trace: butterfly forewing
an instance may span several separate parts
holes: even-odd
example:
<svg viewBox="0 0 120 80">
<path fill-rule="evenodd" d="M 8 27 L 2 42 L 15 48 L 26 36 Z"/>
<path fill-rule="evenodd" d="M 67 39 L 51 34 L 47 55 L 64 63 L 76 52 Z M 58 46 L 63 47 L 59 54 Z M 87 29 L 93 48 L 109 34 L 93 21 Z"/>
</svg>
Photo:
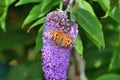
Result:
<svg viewBox="0 0 120 80">
<path fill-rule="evenodd" d="M 67 46 L 71 45 L 73 41 L 72 40 L 69 34 L 65 34 L 64 36 L 62 45 L 66 47 Z"/>
</svg>

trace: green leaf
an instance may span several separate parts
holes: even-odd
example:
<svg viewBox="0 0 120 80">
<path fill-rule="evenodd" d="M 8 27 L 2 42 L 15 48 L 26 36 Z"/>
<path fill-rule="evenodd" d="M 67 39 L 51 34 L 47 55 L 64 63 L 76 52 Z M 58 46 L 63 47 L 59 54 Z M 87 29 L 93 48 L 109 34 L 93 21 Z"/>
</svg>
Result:
<svg viewBox="0 0 120 80">
<path fill-rule="evenodd" d="M 0 0 L 0 13 L 1 11 L 0 16 L 0 23 L 1 27 L 5 32 L 5 25 L 6 27 L 5 23 L 7 14 L 8 7 L 9 5 L 9 1 L 7 0 Z"/>
<path fill-rule="evenodd" d="M 39 5 L 34 6 L 25 20 L 22 26 L 23 27 L 27 24 L 33 21 L 38 18 L 39 18 L 39 14 L 42 14 L 40 13 L 41 5 L 42 4 L 37 4 Z"/>
<path fill-rule="evenodd" d="M 83 47 L 82 42 L 79 35 L 78 35 L 76 39 L 75 40 L 75 46 L 74 47 L 78 53 L 82 55 L 83 53 Z"/>
<path fill-rule="evenodd" d="M 24 5 L 25 4 L 32 3 L 41 2 L 41 0 L 20 0 L 14 5 L 17 6 Z"/>
<path fill-rule="evenodd" d="M 53 1 L 49 0 L 46 1 L 46 5 L 44 1 L 41 4 L 39 4 L 33 7 L 29 14 L 25 20 L 22 27 L 24 27 L 27 24 L 37 19 L 37 18 L 43 17 L 47 12 L 50 11 L 50 10 L 54 6 L 58 4 L 61 2 L 61 0 L 53 0 Z M 45 5 L 44 4 L 45 4 Z M 44 6 L 43 5 L 44 5 Z"/>
<path fill-rule="evenodd" d="M 34 58 L 36 56 L 41 49 L 43 44 L 42 41 L 42 33 L 44 26 L 45 25 L 41 26 L 38 32 L 38 34 L 36 40 L 36 44 L 34 50 Z"/>
<path fill-rule="evenodd" d="M 25 62 L 25 63 L 17 67 L 13 68 L 12 67 L 12 71 L 11 69 L 7 76 L 5 80 L 43 80 L 43 76 L 42 65 L 41 66 L 42 62 L 43 61 L 37 60 L 36 60 L 29 62 Z"/>
<path fill-rule="evenodd" d="M 3 14 L 5 9 L 5 1 L 4 0 L 0 0 L 0 18 Z"/>
<path fill-rule="evenodd" d="M 103 34 L 102 27 L 101 23 L 99 21 L 93 11 L 92 7 L 85 1 L 81 1 L 81 3 L 79 0 L 79 4 L 78 8 L 76 4 L 75 8 L 74 6 L 72 12 L 75 18 L 75 19 L 78 23 L 85 31 L 87 34 L 89 39 L 90 39 L 100 50 L 102 46 L 103 50 L 105 46 Z"/>
<path fill-rule="evenodd" d="M 4 30 L 2 31 L 6 31 L 5 26 L 6 28 L 6 22 L 5 24 L 7 13 L 8 12 L 4 12 L 4 13 L 0 18 L 0 22 L 1 28 Z"/>
<path fill-rule="evenodd" d="M 120 69 L 120 61 L 119 63 L 120 59 L 120 46 L 118 46 L 114 51 L 113 55 L 111 59 L 110 65 L 109 66 L 109 70 L 113 70 Z M 116 66 L 116 64 L 117 64 L 117 65 Z"/>
<path fill-rule="evenodd" d="M 115 1 L 110 0 L 110 2 L 107 0 L 97 0 L 103 9 L 105 12 L 106 10 L 106 15 L 104 16 L 109 16 L 115 20 L 116 22 L 120 23 L 120 15 L 119 17 L 120 13 L 120 0 L 113 0 Z"/>
<path fill-rule="evenodd" d="M 120 7 L 119 4 L 120 4 L 120 0 L 110 0 L 110 10 L 114 9 L 116 7 Z"/>
<path fill-rule="evenodd" d="M 45 11 L 52 8 L 54 6 L 58 4 L 64 0 L 52 0 L 54 1 L 48 0 L 43 0 L 41 10 L 44 11 Z"/>
<path fill-rule="evenodd" d="M 15 0 L 0 0 L 0 24 L 1 28 L 5 31 L 6 23 L 5 25 L 7 13 L 9 5 L 13 3 Z"/>
<path fill-rule="evenodd" d="M 50 2 L 50 0 L 43 0 L 41 10 L 43 10 Z"/>
<path fill-rule="evenodd" d="M 97 78 L 96 80 L 120 80 L 120 75 L 116 74 L 111 74 L 113 73 L 109 74 L 105 74 Z"/>
<path fill-rule="evenodd" d="M 14 0 L 9 0 L 9 5 L 10 5 L 16 1 Z"/>
<path fill-rule="evenodd" d="M 31 25 L 29 29 L 28 28 L 28 32 L 33 28 L 38 25 L 44 23 L 45 19 L 45 17 L 44 17 L 42 18 L 41 18 Z"/>
</svg>

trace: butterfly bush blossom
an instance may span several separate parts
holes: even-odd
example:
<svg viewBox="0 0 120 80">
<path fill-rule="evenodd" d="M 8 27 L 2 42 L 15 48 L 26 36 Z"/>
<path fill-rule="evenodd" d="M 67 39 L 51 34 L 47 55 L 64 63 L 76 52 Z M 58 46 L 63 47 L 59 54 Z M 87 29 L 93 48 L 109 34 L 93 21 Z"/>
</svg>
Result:
<svg viewBox="0 0 120 80">
<path fill-rule="evenodd" d="M 73 21 L 75 20 L 69 20 L 68 17 L 64 11 L 57 10 L 59 11 L 55 11 L 48 13 L 50 14 L 47 14 L 45 23 L 45 27 L 44 27 L 42 40 L 43 40 L 42 54 L 43 58 L 43 63 L 42 63 L 44 74 L 46 80 L 66 80 L 67 78 L 67 70 L 69 65 L 70 57 L 70 51 L 72 47 L 73 46 L 68 46 L 66 47 L 62 46 L 58 46 L 51 38 L 50 31 L 53 30 L 57 31 L 59 30 L 70 35 L 72 40 L 73 40 L 77 37 L 78 31 L 78 25 Z M 69 24 L 69 22 L 73 22 L 73 24 Z"/>
</svg>

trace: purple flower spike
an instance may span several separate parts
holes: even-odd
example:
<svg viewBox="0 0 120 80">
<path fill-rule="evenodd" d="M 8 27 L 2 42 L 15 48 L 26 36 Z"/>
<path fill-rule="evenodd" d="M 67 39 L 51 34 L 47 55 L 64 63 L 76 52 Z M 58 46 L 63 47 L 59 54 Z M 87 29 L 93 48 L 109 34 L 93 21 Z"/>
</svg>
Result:
<svg viewBox="0 0 120 80">
<path fill-rule="evenodd" d="M 59 46 L 55 43 L 56 42 L 52 40 L 51 37 L 50 31 L 53 30 L 57 31 L 59 30 L 65 33 L 70 35 L 72 40 L 73 40 L 77 37 L 78 31 L 78 25 L 74 22 L 75 23 L 71 25 L 66 27 L 66 23 L 69 21 L 68 17 L 65 12 L 58 10 L 59 11 L 54 11 L 48 14 L 47 13 L 45 25 L 43 32 L 43 38 L 42 36 L 43 44 L 42 51 L 43 63 L 42 63 L 44 74 L 46 80 L 66 80 L 67 78 L 67 71 L 69 64 L 71 54 L 70 56 L 70 51 L 72 47 L 73 46 L 69 46 L 65 47 L 63 46 Z"/>
</svg>

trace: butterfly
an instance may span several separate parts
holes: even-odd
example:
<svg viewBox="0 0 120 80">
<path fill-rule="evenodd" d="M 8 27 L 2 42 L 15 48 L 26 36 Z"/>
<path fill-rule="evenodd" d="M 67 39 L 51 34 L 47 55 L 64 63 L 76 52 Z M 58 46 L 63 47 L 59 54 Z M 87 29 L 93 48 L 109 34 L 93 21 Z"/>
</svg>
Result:
<svg viewBox="0 0 120 80">
<path fill-rule="evenodd" d="M 65 32 L 58 30 L 60 31 L 57 31 L 51 30 L 50 33 L 52 40 L 55 41 L 58 46 L 65 46 L 63 47 L 72 46 L 73 45 L 73 41 L 70 36 L 70 34 L 64 33 Z"/>
</svg>

